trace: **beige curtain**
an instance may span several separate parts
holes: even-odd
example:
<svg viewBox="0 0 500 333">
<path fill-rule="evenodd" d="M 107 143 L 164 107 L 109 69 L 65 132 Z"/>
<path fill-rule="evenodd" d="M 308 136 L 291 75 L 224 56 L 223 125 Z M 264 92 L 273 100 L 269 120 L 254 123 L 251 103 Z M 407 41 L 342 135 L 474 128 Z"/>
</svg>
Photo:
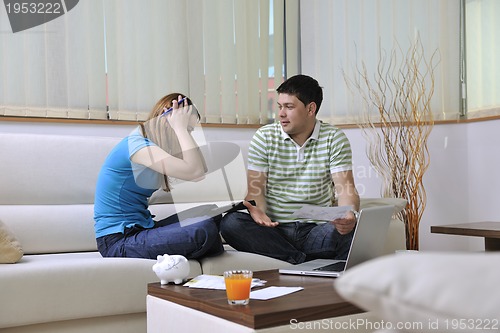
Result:
<svg viewBox="0 0 500 333">
<path fill-rule="evenodd" d="M 0 11 L 0 26 L 5 33 L 0 34 L 0 115 L 126 120 L 144 120 L 154 103 L 165 94 L 176 91 L 189 95 L 197 105 L 201 113 L 203 122 L 238 124 L 266 124 L 274 117 L 275 89 L 284 79 L 284 0 L 108 0 L 87 0 L 79 2 L 70 12 L 44 25 L 14 34 L 9 32 L 8 19 L 4 11 Z M 298 8 L 298 0 L 288 0 Z"/>
<path fill-rule="evenodd" d="M 356 122 L 354 114 L 360 106 L 352 97 L 346 86 L 343 75 L 343 70 L 352 75 L 356 65 L 365 62 L 369 73 L 376 72 L 380 52 L 386 52 L 388 62 L 391 50 L 399 47 L 405 52 L 418 35 L 421 39 L 426 57 L 430 58 L 435 50 L 439 51 L 440 62 L 435 71 L 435 85 L 432 109 L 436 119 L 457 119 L 459 115 L 459 71 L 460 65 L 459 53 L 460 2 L 455 0 L 382 0 L 378 1 L 366 0 L 311 0 L 301 2 L 300 12 L 301 22 L 301 46 L 302 72 L 314 76 L 324 88 L 324 102 L 317 117 L 335 124 Z"/>
<path fill-rule="evenodd" d="M 104 63 L 103 12 L 101 1 L 82 1 L 74 8 L 61 17 L 42 25 L 13 34 L 5 10 L 0 10 L 0 115 L 11 116 L 45 117 L 95 119 L 106 119 L 106 109 Z"/>
<path fill-rule="evenodd" d="M 193 0 L 188 2 L 188 9 L 191 19 L 188 35 L 189 47 L 189 64 L 190 74 L 189 89 L 194 100 L 201 105 L 203 121 L 209 123 L 250 124 L 266 123 L 273 117 L 269 99 L 274 97 L 275 82 L 282 83 L 284 62 L 283 49 L 284 0 L 259 0 L 255 1 L 235 0 L 221 0 L 215 1 Z"/>
<path fill-rule="evenodd" d="M 169 92 L 176 91 L 189 95 L 196 104 L 205 123 L 256 124 L 269 122 L 268 98 L 275 87 L 268 91 L 270 66 L 278 69 L 277 81 L 282 82 L 283 57 L 269 61 L 271 40 L 279 51 L 283 44 L 283 1 L 261 0 L 257 1 L 231 0 L 206 1 L 202 0 L 155 0 L 146 3 L 140 0 L 126 0 L 126 7 L 123 0 L 105 0 L 106 27 L 110 115 L 111 119 L 143 119 L 155 101 Z M 270 14 L 273 10 L 272 22 L 281 29 L 270 30 Z"/>
<path fill-rule="evenodd" d="M 500 20 L 497 18 L 500 13 L 500 1 L 496 0 L 466 0 L 466 41 L 467 95 L 468 117 L 473 118 L 496 115 L 500 115 L 500 65 L 497 59 L 500 52 Z"/>
<path fill-rule="evenodd" d="M 187 29 L 189 22 L 186 18 L 186 1 L 175 1 L 153 0 L 147 2 L 139 0 L 104 0 L 107 61 L 108 77 L 109 113 L 110 119 L 127 120 L 144 120 L 156 101 L 170 92 L 177 91 L 188 95 L 188 66 Z"/>
</svg>

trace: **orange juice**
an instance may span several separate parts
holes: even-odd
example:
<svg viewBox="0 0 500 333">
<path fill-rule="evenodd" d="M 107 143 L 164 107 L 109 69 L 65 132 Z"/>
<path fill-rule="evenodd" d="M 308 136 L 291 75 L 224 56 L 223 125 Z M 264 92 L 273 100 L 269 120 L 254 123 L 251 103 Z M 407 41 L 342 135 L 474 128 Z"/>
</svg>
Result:
<svg viewBox="0 0 500 333">
<path fill-rule="evenodd" d="M 224 276 L 227 296 L 229 304 L 248 304 L 251 286 L 252 276 L 252 271 L 228 271 L 224 272 Z"/>
</svg>

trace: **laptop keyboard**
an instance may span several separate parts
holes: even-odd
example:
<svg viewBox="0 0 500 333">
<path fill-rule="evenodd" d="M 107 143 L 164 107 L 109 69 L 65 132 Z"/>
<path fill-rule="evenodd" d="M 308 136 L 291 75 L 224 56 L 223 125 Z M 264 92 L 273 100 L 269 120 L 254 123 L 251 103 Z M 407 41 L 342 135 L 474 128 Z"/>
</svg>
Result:
<svg viewBox="0 0 500 333">
<path fill-rule="evenodd" d="M 339 272 L 344 271 L 346 262 L 338 262 L 336 263 L 324 266 L 314 269 L 314 271 L 332 271 Z"/>
</svg>

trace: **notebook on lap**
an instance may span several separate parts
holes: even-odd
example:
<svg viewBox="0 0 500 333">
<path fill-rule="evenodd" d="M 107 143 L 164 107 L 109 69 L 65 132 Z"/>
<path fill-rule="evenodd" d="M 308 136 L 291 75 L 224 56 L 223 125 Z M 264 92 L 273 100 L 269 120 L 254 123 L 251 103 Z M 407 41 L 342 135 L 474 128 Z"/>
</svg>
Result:
<svg viewBox="0 0 500 333">
<path fill-rule="evenodd" d="M 218 215 L 246 209 L 242 201 L 239 201 L 220 207 L 215 204 L 206 204 L 190 208 L 177 213 L 177 217 L 182 227 L 199 222 Z M 255 206 L 256 204 L 254 200 L 250 200 L 249 203 Z"/>
<path fill-rule="evenodd" d="M 308 275 L 314 276 L 337 277 L 343 274 L 345 270 L 356 265 L 381 255 L 383 252 L 390 222 L 394 209 L 391 204 L 386 206 L 382 206 L 363 209 L 359 215 L 357 225 L 353 237 L 347 260 L 341 260 L 321 259 L 313 260 L 281 269 L 278 271 L 283 274 Z"/>
</svg>

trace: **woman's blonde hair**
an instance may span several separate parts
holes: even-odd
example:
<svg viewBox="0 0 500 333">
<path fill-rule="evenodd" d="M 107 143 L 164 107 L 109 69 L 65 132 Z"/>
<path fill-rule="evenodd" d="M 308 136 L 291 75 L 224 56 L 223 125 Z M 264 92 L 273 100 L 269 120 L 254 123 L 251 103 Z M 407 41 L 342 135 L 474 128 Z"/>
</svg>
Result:
<svg viewBox="0 0 500 333">
<path fill-rule="evenodd" d="M 172 93 L 163 97 L 155 104 L 146 121 L 140 124 L 143 136 L 157 145 L 169 154 L 182 159 L 182 151 L 177 136 L 168 121 L 166 116 L 161 116 L 165 111 L 173 106 L 173 101 L 178 99 L 179 95 L 187 101 L 187 105 L 193 105 L 192 101 L 184 95 L 179 93 Z M 168 177 L 166 176 L 164 171 L 164 179 L 162 187 L 166 192 L 170 191 L 170 186 Z M 151 156 L 152 161 L 154 162 L 153 156 Z M 198 118 L 200 117 L 198 113 Z"/>
</svg>

